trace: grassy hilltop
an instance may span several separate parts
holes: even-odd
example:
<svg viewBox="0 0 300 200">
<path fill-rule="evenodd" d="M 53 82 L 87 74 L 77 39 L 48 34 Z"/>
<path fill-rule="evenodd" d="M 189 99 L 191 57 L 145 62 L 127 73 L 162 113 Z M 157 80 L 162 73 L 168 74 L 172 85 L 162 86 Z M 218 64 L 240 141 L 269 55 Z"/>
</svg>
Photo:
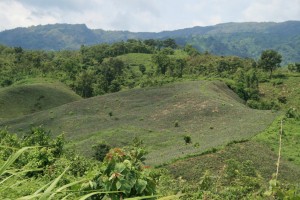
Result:
<svg viewBox="0 0 300 200">
<path fill-rule="evenodd" d="M 64 84 L 57 82 L 48 82 L 43 83 L 43 81 L 39 80 L 34 84 L 35 80 L 31 80 L 32 83 L 19 83 L 12 86 L 0 89 L 0 118 L 14 118 L 36 112 L 56 107 L 73 101 L 79 100 L 82 98 L 76 94 L 65 86 Z"/>
</svg>

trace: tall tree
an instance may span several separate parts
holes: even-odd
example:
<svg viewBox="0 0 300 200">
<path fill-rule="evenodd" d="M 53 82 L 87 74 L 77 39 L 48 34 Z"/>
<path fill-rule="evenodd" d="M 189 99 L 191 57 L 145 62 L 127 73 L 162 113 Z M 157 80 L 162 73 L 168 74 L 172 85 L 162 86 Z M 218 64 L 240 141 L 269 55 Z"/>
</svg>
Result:
<svg viewBox="0 0 300 200">
<path fill-rule="evenodd" d="M 175 39 L 169 38 L 163 41 L 163 45 L 165 48 L 168 47 L 173 48 L 171 49 L 176 49 L 177 47 L 176 41 L 174 40 Z"/>
<path fill-rule="evenodd" d="M 282 57 L 277 51 L 269 49 L 270 50 L 267 50 L 263 51 L 259 60 L 259 65 L 262 69 L 266 71 L 270 71 L 270 78 L 272 78 L 272 74 L 275 69 L 279 67 L 280 67 L 280 63 L 282 62 Z"/>
<path fill-rule="evenodd" d="M 158 53 L 153 55 L 152 57 L 152 61 L 156 66 L 157 67 L 156 70 L 158 74 L 160 74 L 165 75 L 168 68 L 170 64 L 170 58 L 166 55 L 160 52 Z"/>
</svg>

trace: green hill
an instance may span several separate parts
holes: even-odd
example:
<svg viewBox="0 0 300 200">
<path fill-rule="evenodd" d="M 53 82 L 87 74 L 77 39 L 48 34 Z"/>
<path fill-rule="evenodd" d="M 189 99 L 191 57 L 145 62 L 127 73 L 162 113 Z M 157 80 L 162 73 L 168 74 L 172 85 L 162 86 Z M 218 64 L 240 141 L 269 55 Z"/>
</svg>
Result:
<svg viewBox="0 0 300 200">
<path fill-rule="evenodd" d="M 0 126 L 7 126 L 11 130 L 17 132 L 26 130 L 31 126 L 43 125 L 46 129 L 50 129 L 55 135 L 65 131 L 66 138 L 70 141 L 69 147 L 75 149 L 87 155 L 91 155 L 92 145 L 103 139 L 113 146 L 123 146 L 129 143 L 136 137 L 143 139 L 149 151 L 147 162 L 153 165 L 165 163 L 177 158 L 193 154 L 198 154 L 206 150 L 232 141 L 250 138 L 267 127 L 273 120 L 276 115 L 270 111 L 265 111 L 249 109 L 224 83 L 217 81 L 195 81 L 170 84 L 156 88 L 137 89 L 99 96 L 70 103 L 54 108 L 11 120 L 3 121 Z M 192 138 L 192 145 L 186 145 L 183 138 L 185 134 Z"/>
<path fill-rule="evenodd" d="M 8 87 L 2 88 L 0 90 L 0 118 L 13 118 L 48 109 L 52 108 L 74 101 L 80 100 L 82 98 L 76 94 L 71 90 L 61 83 L 56 82 L 54 83 L 41 83 L 19 84 Z"/>
</svg>

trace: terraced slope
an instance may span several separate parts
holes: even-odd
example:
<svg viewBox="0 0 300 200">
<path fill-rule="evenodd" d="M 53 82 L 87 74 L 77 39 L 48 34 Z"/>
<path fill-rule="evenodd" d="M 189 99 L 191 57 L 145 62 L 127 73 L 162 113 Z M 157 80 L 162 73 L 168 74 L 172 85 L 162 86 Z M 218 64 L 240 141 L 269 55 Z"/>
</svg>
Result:
<svg viewBox="0 0 300 200">
<path fill-rule="evenodd" d="M 92 145 L 99 140 L 104 139 L 109 143 L 116 146 L 123 146 L 129 143 L 136 137 L 142 138 L 149 151 L 148 164 L 156 165 L 171 161 L 173 159 L 191 154 L 198 154 L 210 148 L 225 144 L 233 140 L 249 138 L 266 128 L 274 120 L 275 114 L 270 111 L 262 111 L 249 109 L 223 82 L 193 81 L 166 85 L 162 87 L 130 90 L 96 97 L 70 103 L 54 108 L 15 119 L 2 122 L 0 126 L 7 126 L 15 132 L 28 129 L 30 125 L 43 125 L 46 129 L 50 129 L 55 135 L 65 131 L 66 138 L 70 141 L 69 147 L 77 150 L 87 155 L 91 155 Z M 186 145 L 183 139 L 184 134 L 191 136 L 192 144 Z M 175 126 L 177 120 L 179 127 Z"/>
<path fill-rule="evenodd" d="M 75 101 L 82 99 L 81 97 L 76 94 L 64 85 L 60 83 L 36 83 L 32 84 L 20 85 L 12 86 L 0 89 L 0 118 L 13 118 L 44 110 L 62 105 L 70 102 Z"/>
</svg>

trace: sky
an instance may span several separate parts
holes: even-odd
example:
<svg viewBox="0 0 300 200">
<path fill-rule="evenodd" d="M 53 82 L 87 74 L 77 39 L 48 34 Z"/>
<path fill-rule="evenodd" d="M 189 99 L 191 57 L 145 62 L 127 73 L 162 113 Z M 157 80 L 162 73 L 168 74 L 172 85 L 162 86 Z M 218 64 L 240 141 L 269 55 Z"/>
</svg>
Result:
<svg viewBox="0 0 300 200">
<path fill-rule="evenodd" d="M 18 27 L 27 27 L 35 25 L 40 25 L 60 23 L 79 24 L 85 24 L 90 28 L 94 29 L 115 30 L 127 30 L 137 32 L 143 31 L 148 32 L 157 32 L 165 30 L 173 30 L 197 26 L 206 26 L 229 22 L 281 22 L 291 20 L 300 20 L 300 0 L 0 0 L 0 31 L 11 29 Z"/>
</svg>

